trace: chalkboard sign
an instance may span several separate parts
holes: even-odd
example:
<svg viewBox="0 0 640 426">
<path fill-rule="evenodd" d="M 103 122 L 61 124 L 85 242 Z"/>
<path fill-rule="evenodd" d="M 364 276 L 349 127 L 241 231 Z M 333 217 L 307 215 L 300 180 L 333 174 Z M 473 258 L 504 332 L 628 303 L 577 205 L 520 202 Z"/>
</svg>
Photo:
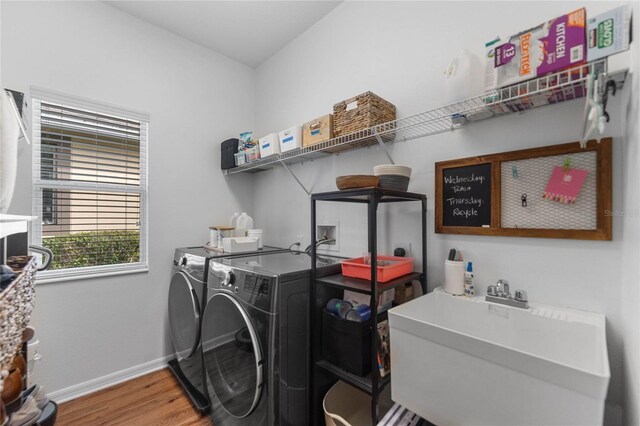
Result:
<svg viewBox="0 0 640 426">
<path fill-rule="evenodd" d="M 442 174 L 442 222 L 444 226 L 487 227 L 491 225 L 492 163 L 486 163 L 443 169 Z"/>
<path fill-rule="evenodd" d="M 586 148 L 577 142 L 443 161 L 435 163 L 435 233 L 546 238 L 561 238 L 595 240 L 612 240 L 612 138 L 603 138 L 599 141 L 593 140 L 588 142 Z M 581 201 L 571 204 L 560 204 L 554 201 L 543 200 L 542 196 L 554 167 L 562 166 L 566 158 L 571 159 L 575 167 L 588 171 L 592 179 L 590 186 L 584 186 L 581 191 Z"/>
</svg>

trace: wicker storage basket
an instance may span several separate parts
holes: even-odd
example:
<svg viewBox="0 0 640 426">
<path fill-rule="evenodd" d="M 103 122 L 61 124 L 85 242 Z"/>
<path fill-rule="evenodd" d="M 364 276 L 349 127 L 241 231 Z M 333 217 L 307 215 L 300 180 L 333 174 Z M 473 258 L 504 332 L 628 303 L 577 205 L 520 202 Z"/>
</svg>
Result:
<svg viewBox="0 0 640 426">
<path fill-rule="evenodd" d="M 396 120 L 396 107 L 389 102 L 371 92 L 367 92 L 338 103 L 333 106 L 334 116 L 334 137 L 343 136 L 368 129 L 374 126 Z M 375 137 L 366 137 L 372 133 L 364 131 L 362 135 L 354 135 L 354 139 L 359 139 L 364 136 L 364 139 L 358 141 L 352 144 L 339 146 L 326 150 L 330 152 L 337 152 L 346 150 L 375 144 L 377 141 Z M 396 135 L 389 133 L 382 136 L 383 141 L 392 140 Z"/>
<path fill-rule="evenodd" d="M 30 256 L 22 256 L 13 258 L 9 258 L 7 264 L 19 274 L 5 290 L 0 293 L 0 327 L 0 370 L 7 369 L 20 346 L 24 328 L 28 325 L 35 301 L 35 293 L 34 288 L 36 269 L 35 260 Z M 0 375 L 0 388 L 2 385 L 2 379 Z"/>
</svg>

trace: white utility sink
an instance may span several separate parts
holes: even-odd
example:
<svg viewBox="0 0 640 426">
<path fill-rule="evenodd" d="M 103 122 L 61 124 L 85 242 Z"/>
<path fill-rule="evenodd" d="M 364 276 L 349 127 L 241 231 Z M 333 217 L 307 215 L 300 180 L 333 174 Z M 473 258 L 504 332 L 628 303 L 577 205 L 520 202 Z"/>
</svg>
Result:
<svg viewBox="0 0 640 426">
<path fill-rule="evenodd" d="M 434 292 L 389 310 L 391 350 L 392 399 L 438 426 L 453 425 L 594 425 L 603 423 L 604 406 L 610 375 L 606 343 L 605 315 L 553 307 L 532 305 L 528 310 L 485 302 L 483 297 L 468 298 L 450 295 L 438 289 Z"/>
</svg>

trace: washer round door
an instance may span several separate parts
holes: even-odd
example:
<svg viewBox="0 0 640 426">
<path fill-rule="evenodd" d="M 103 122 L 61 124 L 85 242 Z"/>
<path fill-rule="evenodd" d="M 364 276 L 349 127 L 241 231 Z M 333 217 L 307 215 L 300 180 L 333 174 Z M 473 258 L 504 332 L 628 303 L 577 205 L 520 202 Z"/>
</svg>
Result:
<svg viewBox="0 0 640 426">
<path fill-rule="evenodd" d="M 198 302 L 198 297 L 187 275 L 180 271 L 173 274 L 170 285 L 168 305 L 169 309 L 169 321 L 172 341 L 174 346 L 175 352 L 179 360 L 191 358 L 196 351 L 200 340 L 200 320 L 201 314 Z"/>
<path fill-rule="evenodd" d="M 242 418 L 249 416 L 257 406 L 262 392 L 263 376 L 262 368 L 263 360 L 257 333 L 247 313 L 237 300 L 231 296 L 224 293 L 217 293 L 208 301 L 203 315 L 202 330 L 202 344 L 207 373 L 216 396 L 225 410 L 233 417 Z"/>
</svg>

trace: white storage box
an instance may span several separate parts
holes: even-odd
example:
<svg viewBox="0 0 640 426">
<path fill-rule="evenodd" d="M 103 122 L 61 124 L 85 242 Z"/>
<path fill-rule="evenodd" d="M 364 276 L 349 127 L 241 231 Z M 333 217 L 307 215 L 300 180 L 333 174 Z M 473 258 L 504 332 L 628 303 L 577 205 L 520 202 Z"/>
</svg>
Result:
<svg viewBox="0 0 640 426">
<path fill-rule="evenodd" d="M 261 159 L 275 154 L 280 154 L 280 146 L 279 137 L 277 133 L 272 133 L 259 139 L 259 147 Z"/>
<path fill-rule="evenodd" d="M 280 148 L 281 152 L 286 152 L 297 148 L 302 147 L 302 126 L 295 126 L 286 130 L 279 132 L 279 136 Z"/>
<path fill-rule="evenodd" d="M 222 239 L 223 245 L 223 251 L 226 253 L 244 252 L 251 251 L 258 251 L 258 246 L 259 238 L 255 237 L 231 237 Z"/>
</svg>

